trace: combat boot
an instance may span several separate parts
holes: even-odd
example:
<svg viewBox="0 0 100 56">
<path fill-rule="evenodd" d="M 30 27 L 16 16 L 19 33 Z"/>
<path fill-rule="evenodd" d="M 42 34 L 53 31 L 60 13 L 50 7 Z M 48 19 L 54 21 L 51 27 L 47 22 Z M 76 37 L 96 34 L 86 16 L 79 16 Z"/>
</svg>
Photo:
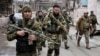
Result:
<svg viewBox="0 0 100 56">
<path fill-rule="evenodd" d="M 41 46 L 40 51 L 42 51 L 42 47 Z"/>
<path fill-rule="evenodd" d="M 69 49 L 69 46 L 67 45 L 65 45 L 65 49 Z"/>
<path fill-rule="evenodd" d="M 56 56 L 60 56 L 58 55 L 53 55 Z"/>
<path fill-rule="evenodd" d="M 80 47 L 80 45 L 81 37 L 79 37 L 77 41 L 77 46 Z"/>
<path fill-rule="evenodd" d="M 53 56 L 51 54 L 47 54 L 47 56 Z"/>
<path fill-rule="evenodd" d="M 41 49 L 38 49 L 38 55 L 41 55 Z"/>
<path fill-rule="evenodd" d="M 86 43 L 86 49 L 92 49 L 89 47 L 89 43 Z"/>
<path fill-rule="evenodd" d="M 38 55 L 41 55 L 41 53 L 42 52 L 38 51 Z"/>
<path fill-rule="evenodd" d="M 45 47 L 46 47 L 45 40 L 43 43 L 42 41 L 42 46 Z"/>
</svg>

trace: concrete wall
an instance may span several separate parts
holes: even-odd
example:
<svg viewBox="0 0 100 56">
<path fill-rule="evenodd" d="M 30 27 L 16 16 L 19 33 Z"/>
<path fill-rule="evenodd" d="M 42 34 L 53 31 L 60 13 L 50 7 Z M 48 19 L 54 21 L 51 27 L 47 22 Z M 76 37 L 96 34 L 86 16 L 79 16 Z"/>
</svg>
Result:
<svg viewBox="0 0 100 56">
<path fill-rule="evenodd" d="M 72 11 L 73 14 L 72 16 L 75 26 L 76 24 L 76 23 L 81 16 L 82 16 L 84 12 L 88 11 L 86 7 L 82 7 L 75 9 L 73 13 Z"/>
<path fill-rule="evenodd" d="M 97 13 L 96 13 L 97 14 L 98 22 L 100 22 L 100 1 L 98 1 L 98 3 L 97 3 Z M 100 24 L 100 23 L 99 23 Z"/>
<path fill-rule="evenodd" d="M 73 13 L 73 18 L 75 19 L 73 19 L 75 23 L 77 22 L 78 18 L 82 16 L 85 11 L 88 11 L 90 15 L 90 11 L 95 11 L 93 12 L 97 15 L 97 19 L 99 23 L 100 21 L 100 0 L 99 1 L 97 0 L 88 0 L 88 7 L 82 7 L 75 9 Z"/>
<path fill-rule="evenodd" d="M 95 14 L 97 14 L 97 0 L 88 0 L 88 12 L 93 11 L 94 11 Z"/>
</svg>

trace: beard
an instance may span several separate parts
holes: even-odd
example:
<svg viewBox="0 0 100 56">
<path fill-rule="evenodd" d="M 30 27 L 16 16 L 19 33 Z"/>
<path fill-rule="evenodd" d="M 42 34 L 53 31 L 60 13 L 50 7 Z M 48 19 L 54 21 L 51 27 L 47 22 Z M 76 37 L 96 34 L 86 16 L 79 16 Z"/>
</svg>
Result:
<svg viewBox="0 0 100 56">
<path fill-rule="evenodd" d="M 40 19 L 42 16 L 43 15 L 39 15 Z"/>
<path fill-rule="evenodd" d="M 54 16 L 59 16 L 59 13 L 53 13 Z"/>
</svg>

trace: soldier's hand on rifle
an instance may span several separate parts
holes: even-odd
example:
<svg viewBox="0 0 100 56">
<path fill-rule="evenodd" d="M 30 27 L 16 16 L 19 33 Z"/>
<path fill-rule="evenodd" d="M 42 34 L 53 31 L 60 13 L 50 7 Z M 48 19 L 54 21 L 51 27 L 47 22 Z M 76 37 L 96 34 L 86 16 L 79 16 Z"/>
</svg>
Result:
<svg viewBox="0 0 100 56">
<path fill-rule="evenodd" d="M 28 39 L 32 41 L 38 40 L 37 39 L 35 35 L 34 35 L 29 35 Z"/>
<path fill-rule="evenodd" d="M 45 30 L 47 27 L 48 26 L 44 26 Z"/>
<path fill-rule="evenodd" d="M 23 36 L 25 35 L 25 31 L 23 30 L 19 31 L 17 31 L 17 35 L 22 36 Z"/>
<path fill-rule="evenodd" d="M 58 26 L 57 29 L 57 31 L 62 27 Z"/>
<path fill-rule="evenodd" d="M 92 24 L 90 24 L 90 27 L 92 27 Z"/>
</svg>

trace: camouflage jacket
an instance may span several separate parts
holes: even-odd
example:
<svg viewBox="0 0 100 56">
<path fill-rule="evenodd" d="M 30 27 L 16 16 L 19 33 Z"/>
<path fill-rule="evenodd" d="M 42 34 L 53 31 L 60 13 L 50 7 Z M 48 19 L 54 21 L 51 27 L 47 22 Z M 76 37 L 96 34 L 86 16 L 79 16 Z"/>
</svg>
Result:
<svg viewBox="0 0 100 56">
<path fill-rule="evenodd" d="M 34 21 L 34 23 L 32 27 L 33 29 L 39 32 L 42 32 L 43 20 L 44 18 L 43 17 L 41 18 L 37 16 Z"/>
<path fill-rule="evenodd" d="M 90 15 L 90 23 L 93 25 L 98 24 L 97 20 L 96 15 Z"/>
<path fill-rule="evenodd" d="M 36 48 L 36 41 L 33 41 L 34 44 L 29 45 L 29 41 L 28 38 L 29 34 L 26 32 L 24 36 L 22 37 L 18 35 L 17 34 L 18 29 L 16 29 L 12 27 L 8 27 L 7 40 L 10 41 L 14 40 L 15 38 L 17 40 L 16 45 L 16 51 L 19 52 L 31 52 L 35 50 Z M 29 29 L 33 29 L 32 28 L 33 23 L 34 23 L 31 19 L 27 21 L 23 19 L 22 21 L 22 19 L 15 22 L 17 23 L 15 25 L 21 28 L 25 27 Z"/>
<path fill-rule="evenodd" d="M 46 29 L 48 33 L 49 33 L 59 34 L 61 32 L 59 32 L 63 25 L 64 26 L 66 27 L 66 23 L 63 16 L 62 16 L 60 13 L 58 17 L 56 17 L 52 14 L 54 13 L 49 13 L 45 18 L 43 24 L 43 25 L 48 27 Z M 63 24 L 61 25 L 59 25 L 59 23 Z M 59 28 L 58 30 L 58 26 L 60 26 Z M 57 22 L 58 20 L 59 22 Z M 56 20 L 55 21 L 55 19 L 56 19 Z M 67 30 L 66 29 L 66 31 L 67 31 Z"/>
<path fill-rule="evenodd" d="M 36 20 L 38 20 L 42 22 L 43 24 L 44 16 L 41 17 L 37 16 L 36 16 Z"/>
<path fill-rule="evenodd" d="M 33 22 L 31 21 L 33 20 L 29 20 L 27 23 L 25 20 L 19 19 L 15 21 L 17 22 L 13 25 L 23 28 L 24 27 L 26 27 L 30 29 L 32 29 Z M 19 31 L 11 27 L 7 27 L 9 28 L 7 29 L 8 31 L 8 35 L 7 33 L 8 39 L 8 40 L 12 40 L 16 39 L 16 35 L 17 37 L 16 32 Z"/>
<path fill-rule="evenodd" d="M 70 17 L 68 15 L 64 15 L 66 16 L 63 16 L 67 24 L 71 23 Z"/>
<path fill-rule="evenodd" d="M 90 25 L 90 21 L 89 17 L 87 18 L 86 19 L 83 15 L 81 18 L 80 17 L 76 25 L 76 29 L 80 31 L 84 31 L 83 30 L 88 28 L 89 30 Z"/>
</svg>

